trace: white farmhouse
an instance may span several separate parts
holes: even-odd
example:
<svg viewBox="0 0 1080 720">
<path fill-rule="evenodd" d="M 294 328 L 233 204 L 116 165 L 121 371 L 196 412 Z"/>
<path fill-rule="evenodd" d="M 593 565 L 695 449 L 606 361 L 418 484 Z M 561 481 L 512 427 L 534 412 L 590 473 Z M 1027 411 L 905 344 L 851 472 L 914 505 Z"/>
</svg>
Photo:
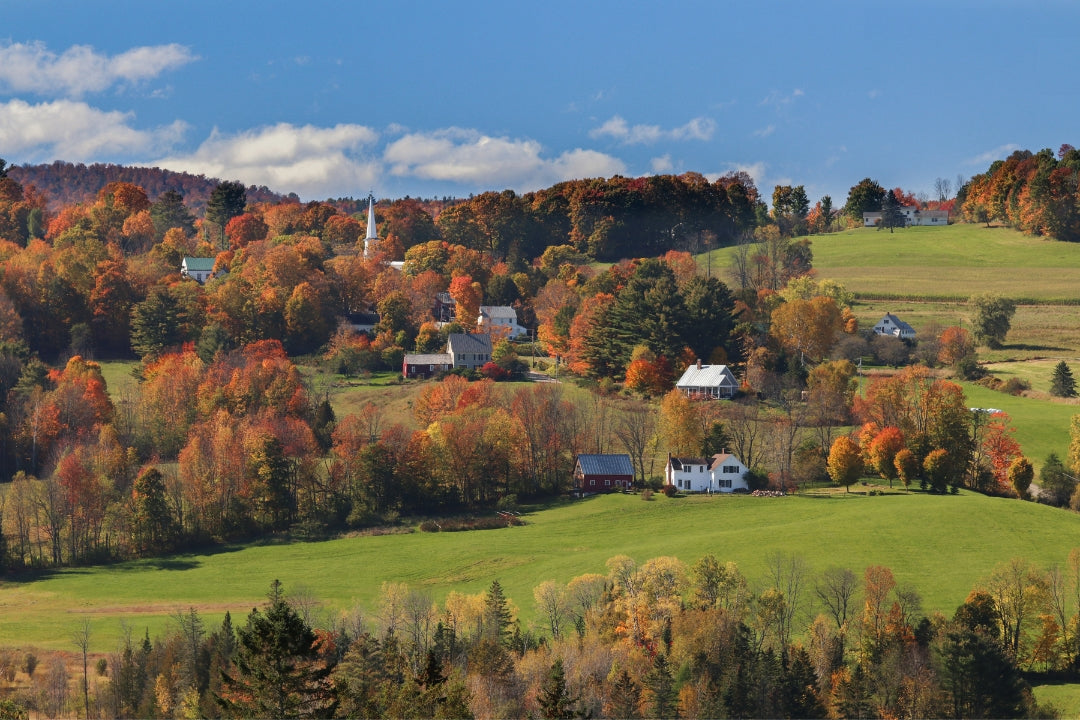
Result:
<svg viewBox="0 0 1080 720">
<path fill-rule="evenodd" d="M 205 284 L 213 275 L 213 271 L 215 263 L 215 258 L 191 257 L 187 256 L 183 258 L 181 265 L 181 276 L 193 279 L 200 284 Z"/>
<path fill-rule="evenodd" d="M 873 327 L 875 333 L 879 335 L 889 335 L 903 339 L 914 339 L 916 335 L 914 328 L 891 313 L 886 313 L 880 321 Z"/>
<path fill-rule="evenodd" d="M 725 365 L 703 365 L 699 359 L 696 364 L 688 367 L 676 384 L 677 389 L 684 393 L 687 397 L 716 399 L 733 397 L 738 390 L 739 384 L 729 367 Z"/>
<path fill-rule="evenodd" d="M 517 314 L 514 308 L 510 306 L 480 306 L 477 322 L 478 330 L 482 332 L 489 333 L 498 337 L 507 337 L 512 339 L 527 334 L 528 330 L 524 327 L 518 324 Z"/>
<path fill-rule="evenodd" d="M 717 492 L 728 493 L 740 489 L 747 490 L 748 486 L 745 478 L 748 468 L 735 456 L 726 452 L 714 454 L 711 458 L 669 456 L 665 471 L 665 484 L 674 486 L 678 490 L 691 493 L 710 493 Z"/>
</svg>

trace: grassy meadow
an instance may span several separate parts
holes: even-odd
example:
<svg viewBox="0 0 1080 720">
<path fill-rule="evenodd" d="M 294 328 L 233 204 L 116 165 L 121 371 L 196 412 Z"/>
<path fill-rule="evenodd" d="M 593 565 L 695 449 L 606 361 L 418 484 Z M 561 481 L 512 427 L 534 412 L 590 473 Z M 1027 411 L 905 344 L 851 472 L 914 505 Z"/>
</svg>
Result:
<svg viewBox="0 0 1080 720">
<path fill-rule="evenodd" d="M 622 553 L 639 561 L 670 554 L 690 565 L 707 552 L 737 563 L 753 584 L 764 580 L 766 557 L 775 552 L 800 554 L 814 572 L 841 565 L 860 572 L 871 563 L 892 567 L 899 582 L 911 584 L 922 594 L 925 610 L 950 613 L 999 562 L 1020 555 L 1042 566 L 1064 562 L 1071 547 L 1080 546 L 1080 515 L 1041 506 L 963 492 L 957 496 L 932 496 L 918 493 L 871 496 L 856 493 L 778 498 L 728 496 L 642 499 L 635 495 L 602 496 L 528 511 L 525 526 L 487 531 L 352 536 L 318 543 L 267 543 L 227 548 L 208 554 L 184 555 L 91 568 L 66 569 L 0 583 L 0 645 L 70 649 L 71 631 L 90 617 L 96 652 L 113 650 L 124 621 L 138 637 L 148 627 L 151 635 L 165 630 L 172 614 L 194 606 L 213 627 L 228 609 L 237 623 L 262 600 L 272 579 L 280 579 L 289 591 L 304 590 L 325 603 L 325 611 L 334 614 L 360 606 L 369 618 L 375 613 L 382 582 L 402 582 L 442 600 L 450 590 L 479 594 L 498 578 L 527 623 L 535 618 L 531 589 L 547 578 L 563 582 L 587 572 L 606 573 L 605 560 Z"/>
<path fill-rule="evenodd" d="M 637 496 L 609 496 L 530 510 L 525 527 L 467 533 L 360 535 L 316 543 L 261 543 L 103 567 L 64 569 L 0 582 L 0 646 L 34 646 L 71 650 L 70 632 L 88 616 L 93 621 L 95 651 L 113 650 L 124 622 L 137 634 L 163 632 L 174 612 L 196 606 L 212 627 L 228 609 L 237 622 L 263 598 L 271 580 L 281 579 L 289 591 L 303 590 L 325 602 L 325 612 L 338 613 L 360 606 L 369 615 L 375 611 L 382 582 L 404 582 L 442 600 L 450 590 L 479 594 L 498 577 L 527 622 L 535 618 L 531 588 L 547 578 L 563 582 L 586 572 L 605 572 L 605 560 L 622 553 L 639 560 L 673 554 L 690 565 L 707 552 L 737 562 L 751 581 L 763 580 L 765 556 L 774 551 L 800 554 L 815 571 L 839 564 L 860 571 L 869 564 L 885 564 L 923 595 L 925 610 L 950 613 L 998 562 L 1020 555 L 1040 565 L 1064 562 L 1070 548 L 1080 545 L 1080 514 L 964 492 L 954 498 L 902 493 L 872 497 L 856 493 L 782 498 L 697 497 L 643 501 Z M 1025 454 L 1039 467 L 1049 452 L 1067 453 L 1069 418 L 1080 411 L 1079 404 L 1047 396 L 1051 367 L 1061 358 L 1080 368 L 1080 299 L 1072 296 L 1080 280 L 1080 246 L 1029 238 L 1007 229 L 959 225 L 944 228 L 911 228 L 891 234 L 864 228 L 813 238 L 814 262 L 819 277 L 836 279 L 858 295 L 855 311 L 866 328 L 890 310 L 919 329 L 970 322 L 965 299 L 978 292 L 993 292 L 1030 301 L 1018 308 L 1004 349 L 979 353 L 996 376 L 1028 378 L 1034 390 L 1026 397 L 1014 397 L 965 382 L 969 405 L 1008 411 Z M 424 383 L 399 381 L 395 371 L 348 379 L 311 364 L 301 365 L 315 395 L 329 397 L 339 418 L 373 401 L 383 409 L 385 426 L 397 422 L 415 428 L 411 405 Z M 114 399 L 127 397 L 135 381 L 132 362 L 104 362 L 103 371 Z M 713 253 L 712 270 L 725 276 L 730 249 Z M 585 392 L 565 384 L 570 396 Z M 1045 693 L 1061 693 L 1057 686 L 1046 686 Z"/>
</svg>

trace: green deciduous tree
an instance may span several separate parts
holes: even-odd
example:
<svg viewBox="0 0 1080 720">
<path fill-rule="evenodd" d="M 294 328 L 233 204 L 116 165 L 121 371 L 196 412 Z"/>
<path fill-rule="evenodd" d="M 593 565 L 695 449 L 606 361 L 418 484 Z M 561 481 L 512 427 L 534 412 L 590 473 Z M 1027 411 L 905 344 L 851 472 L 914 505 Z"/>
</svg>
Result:
<svg viewBox="0 0 1080 720">
<path fill-rule="evenodd" d="M 1012 318 L 1015 313 L 1016 305 L 1013 300 L 996 295 L 987 294 L 973 296 L 969 301 L 975 313 L 972 323 L 976 340 L 993 348 L 1001 347 L 1010 328 Z"/>
<path fill-rule="evenodd" d="M 865 178 L 851 188 L 843 210 L 851 223 L 859 225 L 863 224 L 863 213 L 880 211 L 885 194 L 885 190 L 875 181 L 869 178 Z"/>
</svg>

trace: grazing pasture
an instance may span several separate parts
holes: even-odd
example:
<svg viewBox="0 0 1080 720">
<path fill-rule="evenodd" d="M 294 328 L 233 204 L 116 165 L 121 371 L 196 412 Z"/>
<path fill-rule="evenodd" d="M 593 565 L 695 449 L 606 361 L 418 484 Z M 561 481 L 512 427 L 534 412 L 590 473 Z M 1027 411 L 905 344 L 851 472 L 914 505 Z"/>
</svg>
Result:
<svg viewBox="0 0 1080 720">
<path fill-rule="evenodd" d="M 605 561 L 621 553 L 640 561 L 671 554 L 690 566 L 706 553 L 735 562 L 757 588 L 765 580 L 765 562 L 770 553 L 797 554 L 814 573 L 836 565 L 858 572 L 873 564 L 890 566 L 900 583 L 912 585 L 922 595 L 924 610 L 951 614 L 974 586 L 1000 562 L 1020 555 L 1041 566 L 1064 563 L 1070 548 L 1080 545 L 1080 515 L 1039 505 L 963 492 L 956 496 L 934 496 L 918 493 L 872 496 L 857 493 L 779 498 L 728 496 L 641 499 L 638 495 L 610 495 L 527 510 L 523 527 L 468 532 L 365 535 L 312 543 L 296 542 L 261 543 L 100 567 L 69 569 L 5 580 L 0 587 L 0 646 L 36 646 L 71 650 L 71 632 L 87 616 L 92 622 L 94 651 L 113 651 L 124 622 L 138 635 L 163 632 L 174 613 L 195 606 L 213 628 L 228 609 L 237 623 L 264 598 L 272 579 L 281 579 L 288 593 L 300 590 L 324 602 L 323 611 L 332 616 L 359 606 L 370 619 L 377 611 L 381 583 L 397 581 L 430 593 L 437 602 L 452 590 L 479 594 L 498 578 L 526 624 L 536 619 L 531 590 L 543 580 L 567 581 L 583 573 L 606 573 Z"/>
</svg>

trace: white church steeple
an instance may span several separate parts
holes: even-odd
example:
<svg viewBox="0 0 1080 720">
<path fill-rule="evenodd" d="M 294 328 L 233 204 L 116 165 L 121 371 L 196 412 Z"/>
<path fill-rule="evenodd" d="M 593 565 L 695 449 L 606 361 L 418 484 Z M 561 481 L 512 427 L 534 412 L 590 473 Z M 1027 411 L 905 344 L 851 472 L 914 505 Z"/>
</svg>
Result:
<svg viewBox="0 0 1080 720">
<path fill-rule="evenodd" d="M 374 211 L 374 198 L 373 193 L 369 193 L 369 202 L 367 226 L 367 234 L 364 243 L 364 258 L 370 257 L 375 244 L 379 240 L 376 229 L 376 225 Z"/>
</svg>

